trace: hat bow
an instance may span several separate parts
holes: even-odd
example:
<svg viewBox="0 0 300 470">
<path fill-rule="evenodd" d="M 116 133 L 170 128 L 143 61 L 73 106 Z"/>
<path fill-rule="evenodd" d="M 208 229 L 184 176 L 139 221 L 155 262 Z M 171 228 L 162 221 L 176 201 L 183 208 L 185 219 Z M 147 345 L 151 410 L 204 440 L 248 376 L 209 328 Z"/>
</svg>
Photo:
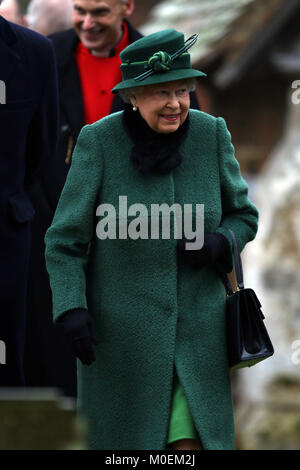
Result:
<svg viewBox="0 0 300 470">
<path fill-rule="evenodd" d="M 198 34 L 194 34 L 186 40 L 183 47 L 178 50 L 174 54 L 170 55 L 166 52 L 160 51 L 157 52 L 148 59 L 145 64 L 147 71 L 134 78 L 138 81 L 141 80 L 141 81 L 148 77 L 154 73 L 166 72 L 172 69 L 172 65 L 174 61 L 185 53 L 194 45 L 198 38 Z"/>
<path fill-rule="evenodd" d="M 155 73 L 165 72 L 170 70 L 171 68 L 172 59 L 170 55 L 166 52 L 162 51 L 158 51 L 148 59 L 146 66 L 145 64 L 145 69 L 150 69 Z"/>
</svg>

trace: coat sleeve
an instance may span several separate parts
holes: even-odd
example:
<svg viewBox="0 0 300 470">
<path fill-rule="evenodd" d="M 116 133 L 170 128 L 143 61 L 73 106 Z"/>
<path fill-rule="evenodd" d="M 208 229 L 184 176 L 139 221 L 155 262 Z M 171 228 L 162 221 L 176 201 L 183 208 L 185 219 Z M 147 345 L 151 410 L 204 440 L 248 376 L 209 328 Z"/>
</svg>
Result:
<svg viewBox="0 0 300 470">
<path fill-rule="evenodd" d="M 53 318 L 56 323 L 60 316 L 68 310 L 79 308 L 87 308 L 86 293 L 86 267 L 88 260 L 88 251 L 90 243 L 95 234 L 96 204 L 101 185 L 102 175 L 102 163 L 101 152 L 93 124 L 83 127 L 79 135 L 72 158 L 72 162 L 52 223 L 45 236 L 46 252 L 46 266 L 49 273 L 53 304 Z"/>
<path fill-rule="evenodd" d="M 50 40 L 43 38 L 43 50 L 45 57 L 43 61 L 46 65 L 44 73 L 44 78 L 43 91 L 37 108 L 29 127 L 27 140 L 26 163 L 25 188 L 28 189 L 37 181 L 41 174 L 53 159 L 56 152 L 58 143 L 59 115 L 58 92 L 56 61 L 53 46 Z"/>
<path fill-rule="evenodd" d="M 258 211 L 256 207 L 250 200 L 248 196 L 248 185 L 241 175 L 240 171 L 240 167 L 234 153 L 234 148 L 231 141 L 231 135 L 228 130 L 224 119 L 218 116 L 217 120 L 218 152 L 219 162 L 222 205 L 222 218 L 221 223 L 216 232 L 220 233 L 227 238 L 230 248 L 221 259 L 218 267 L 222 271 L 228 273 L 232 271 L 233 267 L 233 253 L 232 240 L 230 234 L 227 229 L 229 228 L 235 233 L 240 253 L 248 241 L 253 240 L 256 234 L 258 226 Z"/>
</svg>

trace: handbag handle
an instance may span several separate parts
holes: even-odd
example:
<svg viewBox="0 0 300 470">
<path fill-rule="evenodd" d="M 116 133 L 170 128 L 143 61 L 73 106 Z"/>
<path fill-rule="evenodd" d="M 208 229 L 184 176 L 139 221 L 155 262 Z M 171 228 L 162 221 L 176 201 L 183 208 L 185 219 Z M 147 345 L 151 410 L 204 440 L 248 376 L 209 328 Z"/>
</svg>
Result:
<svg viewBox="0 0 300 470">
<path fill-rule="evenodd" d="M 237 283 L 239 290 L 244 289 L 243 275 L 243 271 L 241 258 L 237 243 L 237 241 L 233 231 L 230 229 L 228 229 L 232 239 L 233 245 L 234 264 L 236 275 Z M 228 295 L 232 295 L 233 293 L 230 283 L 226 275 L 222 273 L 221 277 L 227 293 Z"/>
</svg>

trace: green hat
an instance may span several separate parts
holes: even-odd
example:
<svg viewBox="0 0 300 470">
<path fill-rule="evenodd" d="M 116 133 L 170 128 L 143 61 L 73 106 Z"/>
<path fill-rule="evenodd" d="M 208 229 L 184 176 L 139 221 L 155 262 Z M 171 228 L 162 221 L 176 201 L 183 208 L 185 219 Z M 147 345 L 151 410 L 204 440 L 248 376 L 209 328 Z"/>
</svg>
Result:
<svg viewBox="0 0 300 470">
<path fill-rule="evenodd" d="M 120 56 L 122 61 L 121 67 L 122 75 L 122 81 L 112 89 L 113 93 L 129 88 L 140 86 L 158 84 L 178 80 L 206 76 L 206 74 L 198 70 L 193 69 L 191 65 L 191 57 L 187 51 L 197 40 L 198 36 L 196 33 L 184 42 L 184 34 L 172 29 L 167 29 L 162 31 L 149 35 L 138 40 L 131 44 L 121 52 Z"/>
</svg>

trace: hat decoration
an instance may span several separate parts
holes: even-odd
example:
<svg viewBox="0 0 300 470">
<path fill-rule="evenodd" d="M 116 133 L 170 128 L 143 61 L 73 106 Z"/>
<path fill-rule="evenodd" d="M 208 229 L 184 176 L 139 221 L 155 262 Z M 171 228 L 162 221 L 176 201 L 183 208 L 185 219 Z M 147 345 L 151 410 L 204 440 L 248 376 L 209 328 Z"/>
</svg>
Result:
<svg viewBox="0 0 300 470">
<path fill-rule="evenodd" d="M 198 38 L 198 34 L 196 33 L 186 40 L 183 47 L 171 55 L 163 51 L 159 51 L 153 54 L 147 61 L 139 62 L 126 62 L 122 65 L 144 65 L 144 67 L 147 71 L 134 78 L 137 81 L 141 81 L 147 78 L 155 73 L 167 72 L 173 68 L 178 68 L 173 66 L 174 61 L 185 53 L 194 45 Z"/>
<path fill-rule="evenodd" d="M 122 81 L 117 84 L 112 90 L 113 93 L 130 88 L 151 85 L 179 80 L 183 80 L 207 76 L 202 71 L 192 68 L 191 61 L 191 57 L 188 51 L 196 42 L 198 38 L 197 32 L 184 41 L 184 34 L 173 29 L 167 29 L 143 37 L 132 43 L 120 53 L 121 62 Z"/>
</svg>

